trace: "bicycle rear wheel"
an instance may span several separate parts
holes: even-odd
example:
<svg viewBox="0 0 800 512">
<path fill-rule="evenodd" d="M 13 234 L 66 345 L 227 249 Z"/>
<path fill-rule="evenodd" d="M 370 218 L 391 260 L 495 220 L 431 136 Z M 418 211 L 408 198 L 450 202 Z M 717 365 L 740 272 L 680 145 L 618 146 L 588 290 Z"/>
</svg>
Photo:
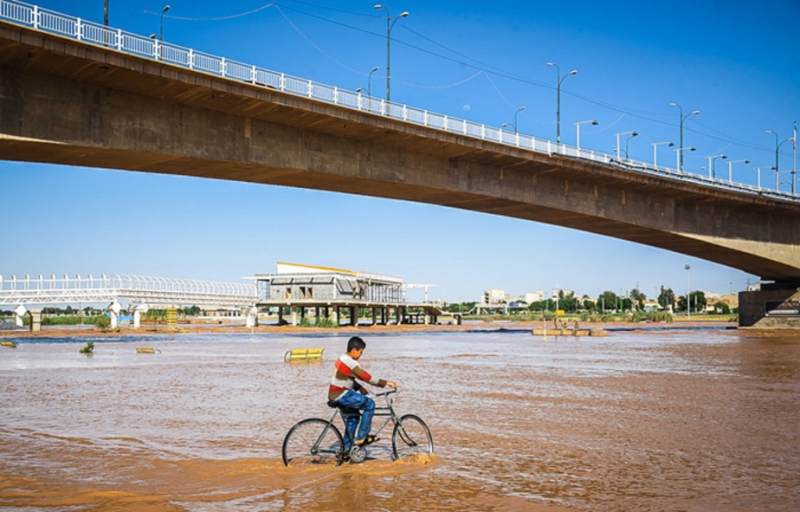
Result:
<svg viewBox="0 0 800 512">
<path fill-rule="evenodd" d="M 287 466 L 316 465 L 340 465 L 343 459 L 343 442 L 341 434 L 336 427 L 327 420 L 313 418 L 301 421 L 292 427 L 284 439 L 282 450 L 283 463 Z"/>
<path fill-rule="evenodd" d="M 434 448 L 431 434 L 429 429 L 423 420 L 416 416 L 409 414 L 400 418 L 395 425 L 392 436 L 392 444 L 395 460 L 404 459 L 417 456 L 429 456 L 433 454 Z"/>
</svg>

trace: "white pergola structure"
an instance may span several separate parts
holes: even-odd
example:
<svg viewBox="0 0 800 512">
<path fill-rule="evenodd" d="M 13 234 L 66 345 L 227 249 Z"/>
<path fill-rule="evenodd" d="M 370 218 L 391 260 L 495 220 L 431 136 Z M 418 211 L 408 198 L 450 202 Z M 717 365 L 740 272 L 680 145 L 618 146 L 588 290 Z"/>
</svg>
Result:
<svg viewBox="0 0 800 512">
<path fill-rule="evenodd" d="M 120 301 L 127 301 L 134 310 L 134 326 L 139 328 L 141 315 L 151 307 L 211 306 L 246 310 L 248 327 L 255 324 L 255 305 L 258 298 L 255 283 L 235 283 L 179 278 L 171 278 L 122 274 L 102 275 L 96 278 L 89 274 L 85 277 L 78 275 L 72 278 L 65 274 L 61 279 L 52 274 L 48 279 L 41 276 L 32 278 L 28 275 L 20 279 L 13 274 L 9 280 L 0 275 L 0 306 L 17 306 L 15 310 L 17 325 L 22 325 L 22 318 L 27 312 L 26 306 L 37 305 L 88 303 L 108 303 L 106 309 L 110 312 L 113 328 L 117 323 L 117 317 L 121 309 Z"/>
</svg>

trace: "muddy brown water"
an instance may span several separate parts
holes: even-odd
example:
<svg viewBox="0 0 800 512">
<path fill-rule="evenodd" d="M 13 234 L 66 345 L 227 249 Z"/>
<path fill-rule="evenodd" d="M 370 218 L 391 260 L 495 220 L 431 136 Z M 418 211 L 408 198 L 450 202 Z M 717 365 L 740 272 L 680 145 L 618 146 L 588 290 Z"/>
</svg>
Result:
<svg viewBox="0 0 800 512">
<path fill-rule="evenodd" d="M 206 335 L 98 340 L 92 358 L 77 353 L 88 339 L 21 340 L 18 349 L 0 348 L 0 508 L 15 510 L 179 510 L 202 511 L 338 510 L 701 511 L 795 511 L 800 509 L 800 338 L 748 338 L 729 331 L 680 331 L 655 333 L 616 333 L 607 338 L 537 338 L 525 333 L 450 333 L 367 336 L 363 365 L 375 375 L 397 381 L 401 390 L 397 411 L 422 416 L 432 429 L 437 454 L 429 461 L 392 462 L 387 434 L 364 463 L 324 468 L 285 468 L 280 461 L 281 440 L 292 425 L 303 418 L 331 416 L 324 400 L 333 361 L 343 350 L 347 337 Z M 325 347 L 322 363 L 286 364 L 281 360 L 286 349 Z M 135 346 L 157 348 L 157 354 L 136 354 Z"/>
</svg>

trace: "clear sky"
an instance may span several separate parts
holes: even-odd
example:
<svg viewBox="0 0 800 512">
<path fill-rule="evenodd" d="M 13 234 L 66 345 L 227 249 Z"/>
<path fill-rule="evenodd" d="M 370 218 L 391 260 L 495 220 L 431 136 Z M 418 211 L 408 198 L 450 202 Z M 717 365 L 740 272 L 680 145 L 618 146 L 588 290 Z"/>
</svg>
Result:
<svg viewBox="0 0 800 512">
<path fill-rule="evenodd" d="M 606 289 L 618 293 L 637 287 L 651 298 L 661 284 L 685 294 L 689 263 L 691 288 L 720 293 L 740 290 L 758 277 L 680 254 L 554 226 L 427 205 L 287 188 L 129 172 L 0 161 L 0 214 L 4 220 L 0 256 L 0 275 L 119 273 L 234 281 L 257 272 L 273 272 L 277 260 L 397 275 L 409 282 L 437 284 L 429 296 L 450 301 L 477 300 L 485 289 L 498 288 L 515 294 L 558 287 L 595 297 Z M 392 31 L 392 100 L 494 126 L 512 122 L 519 106 L 518 131 L 555 140 L 556 70 L 545 63 L 557 62 L 563 74 L 577 68 L 579 74 L 565 78 L 562 89 L 562 142 L 575 144 L 575 122 L 596 118 L 598 126 L 582 125 L 580 146 L 612 154 L 618 133 L 635 130 L 641 135 L 628 143 L 631 158 L 653 162 L 653 142 L 678 141 L 678 110 L 669 103 L 681 104 L 685 112 L 702 111 L 685 121 L 685 144 L 698 148 L 685 156 L 686 171 L 701 173 L 709 155 L 726 154 L 730 160 L 750 159 L 751 163 L 733 163 L 734 180 L 755 184 L 757 166 L 774 166 L 776 130 L 782 140 L 792 136 L 793 121 L 800 120 L 800 7 L 798 0 L 737 1 L 607 2 L 581 0 L 492 2 L 391 0 L 391 16 L 409 12 Z M 163 17 L 163 38 L 168 42 L 344 88 L 370 88 L 376 97 L 385 95 L 386 13 L 366 1 L 169 0 L 170 9 Z M 164 2 L 110 0 L 110 25 L 147 36 L 158 32 Z M 42 7 L 102 23 L 103 0 L 41 0 Z M 792 142 L 782 145 L 781 170 L 792 170 Z M 658 163 L 675 166 L 675 153 L 661 146 Z M 761 184 L 775 187 L 775 172 L 764 169 Z M 727 177 L 728 162 L 716 159 L 716 175 Z"/>
</svg>

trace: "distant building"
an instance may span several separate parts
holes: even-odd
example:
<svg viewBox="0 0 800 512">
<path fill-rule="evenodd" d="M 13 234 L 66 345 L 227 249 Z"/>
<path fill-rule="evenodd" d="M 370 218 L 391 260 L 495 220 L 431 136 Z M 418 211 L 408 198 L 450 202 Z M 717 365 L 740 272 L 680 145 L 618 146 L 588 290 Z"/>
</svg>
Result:
<svg viewBox="0 0 800 512">
<path fill-rule="evenodd" d="M 405 283 L 401 278 L 384 275 L 317 266 L 277 262 L 277 274 L 256 274 L 260 298 L 267 301 L 303 301 L 354 300 L 376 302 L 400 303 L 405 301 Z"/>
<path fill-rule="evenodd" d="M 506 293 L 502 290 L 496 289 L 490 289 L 484 292 L 483 297 L 482 304 L 489 305 L 505 303 L 507 299 Z"/>
</svg>

